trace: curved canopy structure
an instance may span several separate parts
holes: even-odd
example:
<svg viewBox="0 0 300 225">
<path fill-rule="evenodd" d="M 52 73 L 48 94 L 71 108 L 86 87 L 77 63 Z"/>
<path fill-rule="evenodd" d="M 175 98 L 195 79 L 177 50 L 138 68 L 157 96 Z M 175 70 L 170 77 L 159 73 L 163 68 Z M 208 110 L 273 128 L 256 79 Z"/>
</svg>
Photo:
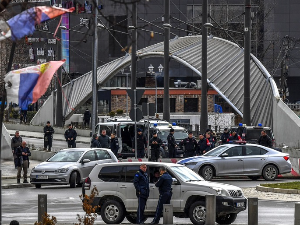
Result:
<svg viewBox="0 0 300 225">
<path fill-rule="evenodd" d="M 207 83 L 214 89 L 228 102 L 239 115 L 243 116 L 244 68 L 244 50 L 237 45 L 233 43 L 223 39 L 213 37 L 208 39 L 208 75 Z M 272 126 L 272 111 L 273 98 L 280 98 L 276 85 L 273 79 L 260 62 L 251 54 L 251 76 L 251 124 L 261 123 L 265 126 Z M 201 36 L 188 36 L 170 40 L 170 57 L 174 60 L 188 67 L 201 76 L 202 43 Z M 89 72 L 62 87 L 68 102 L 63 98 L 63 115 L 67 120 L 73 113 L 72 108 L 75 109 L 82 105 L 88 99 L 92 96 L 92 72 Z M 131 63 L 131 56 L 127 55 L 118 59 L 108 63 L 98 68 L 97 73 L 98 86 L 104 83 L 111 78 L 123 68 L 128 67 Z M 164 43 L 162 42 L 142 49 L 137 52 L 139 60 L 144 58 L 155 57 L 163 57 Z M 38 112 L 31 122 L 33 124 L 41 124 L 49 118 L 51 111 L 49 107 L 52 104 L 51 95 Z"/>
</svg>

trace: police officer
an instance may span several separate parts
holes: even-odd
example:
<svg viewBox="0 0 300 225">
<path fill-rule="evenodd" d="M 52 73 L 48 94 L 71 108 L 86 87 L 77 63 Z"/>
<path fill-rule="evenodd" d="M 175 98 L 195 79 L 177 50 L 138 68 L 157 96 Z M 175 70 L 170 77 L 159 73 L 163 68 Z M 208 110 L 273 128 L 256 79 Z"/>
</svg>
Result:
<svg viewBox="0 0 300 225">
<path fill-rule="evenodd" d="M 237 133 L 236 131 L 232 131 L 229 138 L 229 141 L 234 141 L 232 142 L 236 141 L 240 141 L 241 139 L 241 138 Z"/>
<path fill-rule="evenodd" d="M 230 135 L 228 131 L 228 128 L 224 128 L 224 131 L 222 135 L 221 134 L 221 138 L 222 144 L 225 144 L 229 142 L 229 139 Z"/>
<path fill-rule="evenodd" d="M 169 158 L 176 158 L 176 149 L 177 147 L 176 142 L 174 136 L 174 129 L 172 128 L 171 127 L 169 135 L 167 136 L 168 148 L 169 154 Z"/>
<path fill-rule="evenodd" d="M 265 130 L 263 130 L 262 132 L 261 130 L 261 135 L 259 139 L 258 140 L 258 144 L 263 145 L 261 146 L 270 147 L 271 149 L 272 145 L 272 141 L 271 139 L 267 134 Z"/>
<path fill-rule="evenodd" d="M 53 136 L 54 130 L 52 126 L 50 125 L 50 121 L 47 121 L 47 125 L 44 128 L 44 150 L 47 150 L 47 146 L 49 146 L 48 151 L 51 151 Z"/>
<path fill-rule="evenodd" d="M 73 129 L 72 124 L 69 124 L 69 128 L 66 130 L 64 135 L 66 140 L 68 144 L 68 147 L 71 148 L 76 148 L 76 142 L 77 132 Z"/>
<path fill-rule="evenodd" d="M 138 224 L 143 224 L 146 219 L 144 216 L 144 212 L 147 200 L 149 196 L 149 181 L 148 176 L 146 172 L 147 168 L 146 164 L 142 164 L 141 163 L 140 168 L 136 173 L 134 177 L 134 181 L 133 181 L 136 191 L 136 195 L 138 199 L 137 219 L 136 222 Z"/>
<path fill-rule="evenodd" d="M 116 139 L 116 135 L 115 133 L 111 133 L 110 148 L 117 158 L 118 149 L 119 151 L 119 145 L 117 137 Z"/>
<path fill-rule="evenodd" d="M 101 145 L 99 141 L 98 140 L 98 136 L 99 135 L 95 134 L 94 133 L 93 138 L 91 142 L 91 148 L 101 148 Z"/>
<path fill-rule="evenodd" d="M 150 143 L 151 149 L 151 161 L 156 161 L 157 163 L 160 153 L 160 146 L 162 145 L 162 141 L 161 139 L 157 137 L 157 134 L 155 130 L 153 133 L 153 136 L 149 143 Z"/>
<path fill-rule="evenodd" d="M 199 134 L 199 139 L 198 143 L 197 152 L 196 150 L 197 155 L 202 155 L 203 153 L 204 151 L 204 154 L 207 148 L 207 143 L 206 139 L 203 134 Z"/>
<path fill-rule="evenodd" d="M 211 133 L 210 132 L 206 132 L 205 136 L 206 138 L 206 148 L 203 152 L 203 154 L 211 150 L 212 148 L 213 150 L 213 144 L 211 136 Z"/>
<path fill-rule="evenodd" d="M 197 148 L 197 142 L 193 137 L 193 135 L 191 131 L 190 131 L 187 138 L 183 139 L 180 143 L 180 147 L 183 146 L 185 147 L 184 152 L 184 156 L 187 157 L 191 157 L 195 155 L 195 152 Z"/>
<path fill-rule="evenodd" d="M 137 132 L 137 149 L 136 147 L 137 153 L 137 158 L 144 158 L 145 154 L 145 150 L 147 150 L 147 141 L 145 136 L 143 135 L 142 130 L 142 129 L 138 129 Z M 135 149 L 135 141 L 133 141 L 134 150 L 133 148 L 134 151 Z"/>
<path fill-rule="evenodd" d="M 155 186 L 159 188 L 159 199 L 157 207 L 155 216 L 151 224 L 158 224 L 163 210 L 163 205 L 166 204 L 170 204 L 170 202 L 172 195 L 172 177 L 167 173 L 165 168 L 164 167 L 160 167 L 159 171 L 161 175 L 161 176 L 157 182 L 156 181 Z"/>
</svg>

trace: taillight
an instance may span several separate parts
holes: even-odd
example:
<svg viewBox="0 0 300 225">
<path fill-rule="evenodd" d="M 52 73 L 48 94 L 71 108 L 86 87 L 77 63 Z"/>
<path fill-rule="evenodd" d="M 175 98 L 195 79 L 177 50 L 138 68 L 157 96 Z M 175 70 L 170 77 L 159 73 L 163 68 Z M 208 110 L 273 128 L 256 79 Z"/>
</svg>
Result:
<svg viewBox="0 0 300 225">
<path fill-rule="evenodd" d="M 289 160 L 289 156 L 285 156 L 283 157 L 287 162 Z"/>
<path fill-rule="evenodd" d="M 84 182 L 84 189 L 86 190 L 90 190 L 91 185 L 91 181 L 89 177 L 87 177 Z"/>
</svg>

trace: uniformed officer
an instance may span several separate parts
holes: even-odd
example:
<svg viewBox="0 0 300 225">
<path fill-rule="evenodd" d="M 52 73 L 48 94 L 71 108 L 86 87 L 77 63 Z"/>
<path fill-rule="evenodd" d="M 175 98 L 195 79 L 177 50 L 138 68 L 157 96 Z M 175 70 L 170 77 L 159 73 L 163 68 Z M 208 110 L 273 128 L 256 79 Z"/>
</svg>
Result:
<svg viewBox="0 0 300 225">
<path fill-rule="evenodd" d="M 145 150 L 147 150 L 147 142 L 146 138 L 143 134 L 143 133 L 142 129 L 138 129 L 137 132 L 137 148 L 135 148 L 135 141 L 133 141 L 133 143 L 134 149 L 132 150 L 137 150 L 137 158 L 144 158 L 145 154 Z"/>
<path fill-rule="evenodd" d="M 160 147 L 162 144 L 162 140 L 156 136 L 158 135 L 157 134 L 155 130 L 153 133 L 153 136 L 149 143 L 151 147 L 151 161 L 156 161 L 157 163 L 160 153 Z"/>
<path fill-rule="evenodd" d="M 117 137 L 116 139 L 116 135 L 117 134 L 113 133 L 111 134 L 110 147 L 110 148 L 117 158 L 117 155 L 119 149 L 119 145 Z"/>
<path fill-rule="evenodd" d="M 179 147 L 183 146 L 185 147 L 184 152 L 184 156 L 187 157 L 193 157 L 195 154 L 195 152 L 197 148 L 197 142 L 193 137 L 193 136 L 192 132 L 189 132 L 188 137 L 182 140 L 179 145 L 181 146 Z"/>
<path fill-rule="evenodd" d="M 77 133 L 73 128 L 72 124 L 69 124 L 69 128 L 66 130 L 64 135 L 69 148 L 76 148 L 76 141 Z"/>
<path fill-rule="evenodd" d="M 161 176 L 155 185 L 155 186 L 159 188 L 159 199 L 158 204 L 156 210 L 155 216 L 151 224 L 158 224 L 163 210 L 163 205 L 166 204 L 170 204 L 170 202 L 172 195 L 172 178 L 167 172 L 165 168 L 166 167 L 160 167 L 159 171 L 161 175 Z"/>
<path fill-rule="evenodd" d="M 199 155 L 203 155 L 201 154 L 205 153 L 205 151 L 207 148 L 207 143 L 206 139 L 203 134 L 199 134 L 198 148 L 197 149 L 196 154 Z"/>
<path fill-rule="evenodd" d="M 167 136 L 168 148 L 169 154 L 169 158 L 176 158 L 176 149 L 177 145 L 174 137 L 174 129 L 172 128 L 171 127 L 169 135 Z"/>
<path fill-rule="evenodd" d="M 138 224 L 143 224 L 145 220 L 144 213 L 145 208 L 147 200 L 149 196 L 149 181 L 148 176 L 146 172 L 147 168 L 146 164 L 142 164 L 141 163 L 140 168 L 136 173 L 134 179 L 134 184 L 136 191 L 136 195 L 138 199 L 137 219 L 136 222 Z"/>
</svg>

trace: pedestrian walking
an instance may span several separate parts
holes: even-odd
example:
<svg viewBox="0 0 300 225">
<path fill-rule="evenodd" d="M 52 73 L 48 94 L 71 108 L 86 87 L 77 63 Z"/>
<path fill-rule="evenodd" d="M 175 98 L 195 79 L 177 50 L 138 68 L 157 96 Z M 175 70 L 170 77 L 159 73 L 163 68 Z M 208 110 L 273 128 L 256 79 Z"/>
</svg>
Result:
<svg viewBox="0 0 300 225">
<path fill-rule="evenodd" d="M 16 151 L 16 154 L 18 159 L 17 170 L 17 183 L 20 183 L 21 175 L 22 169 L 23 171 L 23 183 L 28 183 L 27 178 L 27 173 L 29 166 L 29 156 L 31 156 L 31 153 L 25 141 L 23 141 L 21 147 L 18 147 Z"/>
<path fill-rule="evenodd" d="M 263 146 L 272 148 L 272 142 L 271 138 L 267 135 L 266 130 L 262 130 L 264 131 L 261 131 L 261 135 L 259 139 L 258 140 L 258 144 Z"/>
<path fill-rule="evenodd" d="M 146 172 L 147 168 L 146 164 L 142 164 L 141 163 L 140 168 L 136 173 L 134 177 L 134 181 L 133 181 L 136 191 L 136 195 L 138 199 L 138 203 L 137 216 L 136 223 L 139 224 L 143 224 L 146 219 L 144 216 L 144 212 L 147 200 L 149 196 L 149 181 L 148 176 Z"/>
<path fill-rule="evenodd" d="M 174 129 L 172 128 L 171 127 L 169 135 L 167 136 L 168 148 L 169 154 L 169 158 L 176 158 L 177 152 L 176 150 L 177 146 L 176 141 L 174 137 Z"/>
<path fill-rule="evenodd" d="M 22 139 L 19 133 L 19 131 L 16 131 L 15 134 L 16 135 L 12 138 L 11 143 L 11 147 L 14 160 L 15 166 L 16 169 L 17 167 L 18 160 L 16 154 L 16 150 L 19 146 L 20 148 L 22 144 Z"/>
<path fill-rule="evenodd" d="M 53 128 L 50 124 L 50 121 L 47 121 L 47 123 L 45 127 L 44 128 L 44 150 L 47 151 L 47 145 L 48 147 L 48 151 L 51 151 L 53 138 L 54 129 Z"/>
<path fill-rule="evenodd" d="M 159 138 L 158 137 L 156 131 L 153 132 L 153 137 L 151 138 L 149 144 L 150 142 L 151 152 L 151 161 L 153 161 L 157 162 L 159 158 L 160 154 L 160 148 L 162 144 L 162 140 Z"/>
<path fill-rule="evenodd" d="M 106 130 L 102 130 L 100 136 L 99 135 L 98 140 L 100 143 L 102 148 L 110 148 L 110 140 L 108 135 L 106 135 Z"/>
<path fill-rule="evenodd" d="M 197 149 L 197 142 L 194 138 L 193 135 L 194 134 L 190 131 L 187 138 L 183 139 L 180 143 L 180 147 L 184 146 L 184 157 L 192 157 L 194 156 Z"/>
<path fill-rule="evenodd" d="M 145 136 L 143 135 L 142 130 L 143 129 L 138 129 L 137 132 L 137 146 L 135 149 L 135 141 L 133 141 L 133 147 L 134 145 L 133 151 L 137 150 L 137 158 L 144 158 L 145 154 L 145 151 L 147 151 L 147 141 Z"/>
<path fill-rule="evenodd" d="M 76 142 L 77 132 L 73 129 L 72 124 L 69 124 L 69 128 L 66 130 L 64 135 L 69 148 L 76 148 Z"/>
<path fill-rule="evenodd" d="M 161 216 L 162 215 L 163 207 L 164 204 L 170 204 L 170 202 L 172 195 L 172 178 L 167 172 L 165 168 L 166 167 L 160 167 L 159 171 L 161 176 L 160 176 L 159 180 L 155 183 L 155 186 L 159 188 L 159 197 L 158 204 L 156 210 L 155 216 L 151 224 L 158 224 Z"/>
<path fill-rule="evenodd" d="M 99 141 L 98 140 L 98 135 L 96 134 L 94 134 L 91 142 L 91 148 L 101 148 L 101 145 Z"/>
<path fill-rule="evenodd" d="M 118 153 L 119 147 L 118 138 L 117 138 L 115 133 L 113 133 L 111 134 L 110 147 L 111 151 L 115 154 L 116 158 Z"/>
<path fill-rule="evenodd" d="M 85 113 L 84 111 L 83 119 L 85 128 L 89 128 L 90 121 L 91 115 L 90 111 L 89 111 L 87 107 Z"/>
<path fill-rule="evenodd" d="M 221 138 L 222 144 L 227 144 L 229 141 L 230 134 L 229 133 L 228 128 L 224 128 L 224 131 L 222 135 L 221 134 Z"/>
<path fill-rule="evenodd" d="M 196 155 L 203 155 L 206 151 L 207 147 L 207 143 L 206 139 L 203 134 L 199 134 L 199 140 L 197 144 L 197 148 Z"/>
</svg>

